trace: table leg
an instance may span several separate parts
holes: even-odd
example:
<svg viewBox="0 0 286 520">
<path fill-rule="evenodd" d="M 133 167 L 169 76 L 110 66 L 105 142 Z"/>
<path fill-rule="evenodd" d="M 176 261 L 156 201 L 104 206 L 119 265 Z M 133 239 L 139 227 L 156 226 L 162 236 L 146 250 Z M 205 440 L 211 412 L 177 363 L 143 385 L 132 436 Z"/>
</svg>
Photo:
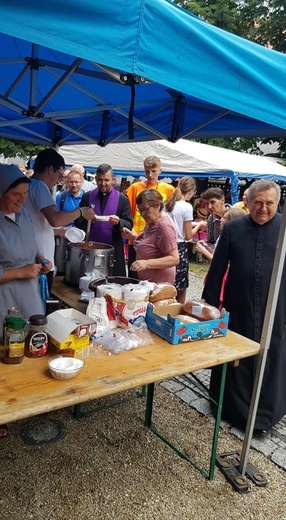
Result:
<svg viewBox="0 0 286 520">
<path fill-rule="evenodd" d="M 81 404 L 78 404 L 74 405 L 74 417 L 78 420 L 79 420 L 83 417 L 89 416 L 94 413 L 96 413 L 102 410 L 114 407 L 129 401 L 140 398 L 145 397 L 146 393 L 146 387 L 144 384 L 141 388 L 141 393 L 139 393 L 133 396 L 121 399 L 117 401 L 112 401 L 102 406 L 98 406 L 91 409 L 87 411 L 82 411 L 81 406 Z"/>
<path fill-rule="evenodd" d="M 208 479 L 212 480 L 214 476 L 214 472 L 216 460 L 217 447 L 218 443 L 220 424 L 221 420 L 223 400 L 225 384 L 227 368 L 227 363 L 222 365 L 222 370 L 220 386 L 219 398 L 217 404 L 217 408 L 215 420 L 215 424 L 213 436 L 212 450 L 211 454 L 209 474 Z"/>
<path fill-rule="evenodd" d="M 147 385 L 147 393 L 145 415 L 145 425 L 159 438 L 175 451 L 179 456 L 193 465 L 201 474 L 201 475 L 210 480 L 213 480 L 216 461 L 216 457 L 219 435 L 220 424 L 221 420 L 223 400 L 226 376 L 227 368 L 227 363 L 222 365 L 222 372 L 220 386 L 219 397 L 216 403 L 216 409 L 215 422 L 209 468 L 208 474 L 173 445 L 162 435 L 155 428 L 151 427 L 153 406 L 154 390 L 154 383 Z"/>
<path fill-rule="evenodd" d="M 151 425 L 152 415 L 153 404 L 154 390 L 154 383 L 152 383 L 147 385 L 147 394 L 146 401 L 145 420 L 145 427 L 146 425 L 149 429 Z"/>
</svg>

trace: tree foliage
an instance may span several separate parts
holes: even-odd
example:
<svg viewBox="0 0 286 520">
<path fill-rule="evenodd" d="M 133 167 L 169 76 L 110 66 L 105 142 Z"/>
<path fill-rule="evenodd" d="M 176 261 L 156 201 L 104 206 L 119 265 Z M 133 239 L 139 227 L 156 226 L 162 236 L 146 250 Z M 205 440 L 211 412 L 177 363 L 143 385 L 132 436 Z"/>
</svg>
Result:
<svg viewBox="0 0 286 520">
<path fill-rule="evenodd" d="M 286 24 L 286 19 L 285 0 L 240 0 L 238 3 L 238 26 L 240 34 L 246 38 L 284 53 L 286 52 L 286 40 L 285 36 Z"/>
<path fill-rule="evenodd" d="M 209 23 L 227 31 L 237 34 L 237 3 L 233 0 L 189 0 L 177 1 L 175 0 L 175 3 Z"/>
<path fill-rule="evenodd" d="M 21 141 L 12 140 L 4 138 L 0 138 L 0 152 L 5 158 L 14 157 L 19 157 L 27 161 L 31 157 L 38 154 L 38 152 L 47 147 L 40 145 L 36 145 L 32 143 Z"/>
</svg>

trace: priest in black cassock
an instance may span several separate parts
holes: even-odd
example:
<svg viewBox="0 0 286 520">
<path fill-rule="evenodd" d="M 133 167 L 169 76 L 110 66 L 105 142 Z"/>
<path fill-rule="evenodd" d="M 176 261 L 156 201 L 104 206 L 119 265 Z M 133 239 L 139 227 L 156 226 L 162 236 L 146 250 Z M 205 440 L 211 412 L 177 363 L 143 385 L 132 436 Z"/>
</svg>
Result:
<svg viewBox="0 0 286 520">
<path fill-rule="evenodd" d="M 219 239 L 206 281 L 202 297 L 210 304 L 218 306 L 223 277 L 229 265 L 229 271 L 224 292 L 223 307 L 230 312 L 229 329 L 260 343 L 269 288 L 281 219 L 281 215 L 276 212 L 280 198 L 280 188 L 274 181 L 258 180 L 249 187 L 248 196 L 249 214 L 226 223 Z M 254 430 L 254 436 L 267 438 L 272 428 L 286 413 L 286 271 L 284 266 L 272 336 L 266 364 Z M 257 358 L 254 356 L 240 361 L 238 368 L 228 366 L 223 408 L 223 418 L 236 427 L 245 430 L 256 370 Z M 211 376 L 211 390 L 217 398 L 220 380 L 221 367 L 214 367 Z"/>
<path fill-rule="evenodd" d="M 84 204 L 93 208 L 95 213 L 95 217 L 91 224 L 90 236 L 89 237 L 90 241 L 108 244 L 114 246 L 114 257 L 113 276 L 126 276 L 124 248 L 121 233 L 122 228 L 126 227 L 131 230 L 133 224 L 128 197 L 114 188 L 115 180 L 112 167 L 108 164 L 102 164 L 97 167 L 96 178 L 97 188 L 84 194 L 79 205 L 80 208 Z M 75 226 L 80 228 L 86 231 L 87 225 L 87 220 L 80 218 L 75 221 Z M 100 218 L 105 216 L 105 219 Z"/>
</svg>

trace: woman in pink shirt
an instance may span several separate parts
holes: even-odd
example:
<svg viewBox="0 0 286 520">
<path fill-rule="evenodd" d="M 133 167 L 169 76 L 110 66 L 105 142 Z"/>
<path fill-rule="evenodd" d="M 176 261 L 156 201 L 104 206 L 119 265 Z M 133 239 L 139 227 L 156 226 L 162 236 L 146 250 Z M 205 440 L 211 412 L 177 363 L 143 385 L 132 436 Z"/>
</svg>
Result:
<svg viewBox="0 0 286 520">
<path fill-rule="evenodd" d="M 138 236 L 133 230 L 131 231 L 125 228 L 122 229 L 122 237 L 133 241 L 133 245 L 136 252 L 136 259 L 133 263 L 130 268 L 138 273 L 139 280 L 148 280 L 157 283 L 168 282 L 174 285 L 176 269 L 179 259 L 177 244 L 177 232 L 174 224 L 172 220 L 163 210 L 163 198 L 157 190 L 153 189 L 146 189 L 137 196 L 136 203 L 139 211 L 143 217 L 146 223 L 144 230 Z"/>
</svg>

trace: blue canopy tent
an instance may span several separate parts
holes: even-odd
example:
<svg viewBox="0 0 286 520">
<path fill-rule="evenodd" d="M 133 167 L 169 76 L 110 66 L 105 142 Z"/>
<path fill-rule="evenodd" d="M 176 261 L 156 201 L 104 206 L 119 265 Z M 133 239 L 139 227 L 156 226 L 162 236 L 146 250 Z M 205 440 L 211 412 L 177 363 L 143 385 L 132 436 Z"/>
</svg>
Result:
<svg viewBox="0 0 286 520">
<path fill-rule="evenodd" d="M 35 0 L 2 0 L 0 7 L 0 136 L 48 144 L 52 146 L 94 142 L 102 146 L 112 142 L 136 141 L 164 139 L 174 142 L 181 138 L 201 138 L 225 136 L 286 137 L 286 56 L 213 27 L 167 0 L 114 0 L 110 3 L 99 0 L 43 0 L 40 4 Z"/>
</svg>

